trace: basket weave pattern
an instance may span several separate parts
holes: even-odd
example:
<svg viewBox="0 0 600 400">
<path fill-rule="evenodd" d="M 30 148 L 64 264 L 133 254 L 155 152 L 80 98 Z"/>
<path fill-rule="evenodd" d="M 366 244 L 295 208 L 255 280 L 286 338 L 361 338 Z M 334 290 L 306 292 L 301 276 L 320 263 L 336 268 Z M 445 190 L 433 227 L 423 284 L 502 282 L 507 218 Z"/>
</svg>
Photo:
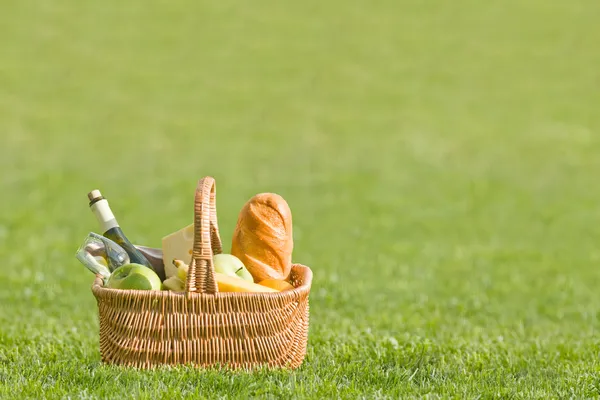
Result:
<svg viewBox="0 0 600 400">
<path fill-rule="evenodd" d="M 309 322 L 309 295 L 313 273 L 308 267 L 298 264 L 292 266 L 290 281 L 295 289 L 276 293 L 218 293 L 212 260 L 213 255 L 223 252 L 217 224 L 214 179 L 207 177 L 200 181 L 196 192 L 194 219 L 195 239 L 185 292 L 128 290 L 117 290 L 103 287 L 101 278 L 97 276 L 91 289 L 98 302 L 100 325 L 100 351 L 104 362 L 143 368 L 164 364 L 191 364 L 205 367 L 219 365 L 248 368 L 259 365 L 277 366 L 295 368 L 301 365 L 306 353 Z"/>
</svg>

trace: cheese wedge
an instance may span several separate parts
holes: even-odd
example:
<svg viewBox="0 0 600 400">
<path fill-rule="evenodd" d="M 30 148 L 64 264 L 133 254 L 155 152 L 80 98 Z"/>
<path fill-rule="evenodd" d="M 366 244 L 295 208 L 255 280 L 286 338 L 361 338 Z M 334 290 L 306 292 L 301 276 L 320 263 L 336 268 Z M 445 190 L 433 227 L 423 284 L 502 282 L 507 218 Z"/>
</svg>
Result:
<svg viewBox="0 0 600 400">
<path fill-rule="evenodd" d="M 191 263 L 192 250 L 194 239 L 194 225 L 191 224 L 175 232 L 163 237 L 162 242 L 163 260 L 166 277 L 169 278 L 177 275 L 177 267 L 173 263 L 173 259 L 183 260 L 187 264 Z"/>
<path fill-rule="evenodd" d="M 240 278 L 234 277 L 220 273 L 215 273 L 218 289 L 221 292 L 278 292 L 280 291 L 271 288 L 247 281 Z"/>
</svg>

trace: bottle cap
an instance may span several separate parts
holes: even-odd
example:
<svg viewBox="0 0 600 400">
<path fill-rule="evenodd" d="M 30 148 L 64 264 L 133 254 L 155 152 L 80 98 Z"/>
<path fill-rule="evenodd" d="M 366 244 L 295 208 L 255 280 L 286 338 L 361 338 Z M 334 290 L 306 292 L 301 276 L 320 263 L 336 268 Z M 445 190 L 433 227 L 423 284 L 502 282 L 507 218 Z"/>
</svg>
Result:
<svg viewBox="0 0 600 400">
<path fill-rule="evenodd" d="M 92 190 L 92 191 L 88 193 L 89 205 L 90 206 L 99 201 L 104 199 L 104 198 L 99 190 Z"/>
<path fill-rule="evenodd" d="M 88 193 L 88 198 L 91 202 L 92 201 L 98 198 L 102 197 L 102 195 L 100 191 L 98 190 L 92 190 L 92 191 Z"/>
</svg>

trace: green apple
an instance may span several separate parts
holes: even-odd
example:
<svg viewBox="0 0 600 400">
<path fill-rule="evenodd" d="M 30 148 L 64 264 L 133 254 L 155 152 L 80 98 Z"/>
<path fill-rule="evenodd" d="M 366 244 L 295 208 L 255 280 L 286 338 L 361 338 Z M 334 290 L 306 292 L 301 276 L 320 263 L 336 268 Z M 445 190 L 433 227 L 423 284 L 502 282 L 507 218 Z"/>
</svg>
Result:
<svg viewBox="0 0 600 400">
<path fill-rule="evenodd" d="M 109 288 L 120 289 L 151 290 L 161 290 L 161 281 L 157 274 L 151 269 L 143 265 L 134 263 L 130 263 L 122 266 L 113 271 L 108 280 L 107 285 Z"/>
<path fill-rule="evenodd" d="M 254 282 L 253 278 L 240 259 L 230 254 L 218 254 L 213 256 L 213 260 L 215 272 L 222 273 L 233 277 L 237 277 L 250 282 Z"/>
</svg>

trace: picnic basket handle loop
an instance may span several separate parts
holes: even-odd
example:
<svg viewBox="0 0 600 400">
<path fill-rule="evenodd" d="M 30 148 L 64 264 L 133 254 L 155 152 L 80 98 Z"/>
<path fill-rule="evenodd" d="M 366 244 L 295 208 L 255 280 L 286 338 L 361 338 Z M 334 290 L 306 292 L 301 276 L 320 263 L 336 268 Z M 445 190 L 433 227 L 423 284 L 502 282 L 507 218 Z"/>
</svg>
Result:
<svg viewBox="0 0 600 400">
<path fill-rule="evenodd" d="M 201 293 L 213 294 L 218 292 L 213 263 L 213 254 L 218 254 L 222 253 L 222 246 L 217 223 L 216 204 L 216 187 L 214 178 L 210 177 L 205 177 L 199 181 L 195 194 L 194 211 L 194 242 L 192 252 L 192 259 L 189 267 L 186 285 L 186 293 L 198 292 Z"/>
</svg>

